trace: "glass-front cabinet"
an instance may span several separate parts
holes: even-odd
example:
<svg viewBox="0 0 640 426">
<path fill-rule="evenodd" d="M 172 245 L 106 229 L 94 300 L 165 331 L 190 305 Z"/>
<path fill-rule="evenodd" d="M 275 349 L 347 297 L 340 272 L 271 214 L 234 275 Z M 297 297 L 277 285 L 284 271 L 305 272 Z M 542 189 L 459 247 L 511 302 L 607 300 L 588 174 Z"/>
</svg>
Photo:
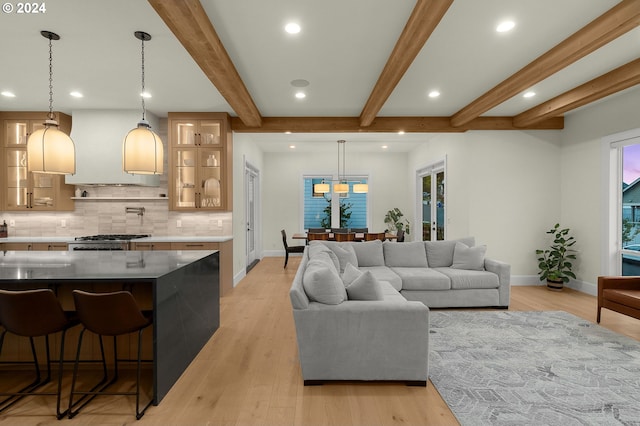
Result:
<svg viewBox="0 0 640 426">
<path fill-rule="evenodd" d="M 5 112 L 0 114 L 5 117 L 17 114 L 40 117 L 42 118 L 22 118 L 11 117 L 3 119 L 2 168 L 2 209 L 11 211 L 32 210 L 68 211 L 74 209 L 74 204 L 72 198 L 74 186 L 64 184 L 64 176 L 59 175 L 36 173 L 29 173 L 27 169 L 28 161 L 26 143 L 31 133 L 43 127 L 43 123 L 46 117 L 46 113 L 13 113 Z M 59 113 L 61 131 L 70 132 L 70 117 Z"/>
<path fill-rule="evenodd" d="M 231 210 L 230 194 L 231 182 L 231 157 L 229 124 L 227 114 L 213 113 L 169 113 L 171 138 L 170 140 L 171 152 L 169 172 L 170 191 L 170 205 L 172 210 Z M 193 118 L 184 117 L 193 115 Z"/>
</svg>

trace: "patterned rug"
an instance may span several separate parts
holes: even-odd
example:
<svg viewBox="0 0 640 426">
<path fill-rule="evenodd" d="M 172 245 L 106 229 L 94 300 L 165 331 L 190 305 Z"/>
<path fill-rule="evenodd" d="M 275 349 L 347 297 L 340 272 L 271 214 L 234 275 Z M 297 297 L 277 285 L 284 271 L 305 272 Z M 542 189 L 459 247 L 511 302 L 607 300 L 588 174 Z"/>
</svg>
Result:
<svg viewBox="0 0 640 426">
<path fill-rule="evenodd" d="M 431 311 L 430 356 L 429 374 L 432 382 L 462 425 L 640 425 L 640 342 L 618 334 L 565 312 L 465 311 Z"/>
</svg>

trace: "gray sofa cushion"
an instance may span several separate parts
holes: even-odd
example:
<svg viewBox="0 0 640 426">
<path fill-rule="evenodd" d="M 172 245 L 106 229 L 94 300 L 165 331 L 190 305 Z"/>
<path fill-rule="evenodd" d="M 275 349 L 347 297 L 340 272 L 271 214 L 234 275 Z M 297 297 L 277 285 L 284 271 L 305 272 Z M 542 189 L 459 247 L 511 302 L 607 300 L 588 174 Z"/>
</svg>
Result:
<svg viewBox="0 0 640 426">
<path fill-rule="evenodd" d="M 395 273 L 389 268 L 385 266 L 375 266 L 371 267 L 360 267 L 359 269 L 362 271 L 371 271 L 378 281 L 385 281 L 390 283 L 390 284 L 395 290 L 400 291 L 402 288 L 402 279 Z"/>
<path fill-rule="evenodd" d="M 383 244 L 384 259 L 386 266 L 393 267 L 428 267 L 424 242 L 404 242 L 402 243 L 386 241 Z"/>
<path fill-rule="evenodd" d="M 449 290 L 451 287 L 451 283 L 449 277 L 433 269 L 427 268 L 395 267 L 391 270 L 398 275 L 402 281 L 402 290 Z"/>
<path fill-rule="evenodd" d="M 461 242 L 456 242 L 454 250 L 453 262 L 451 268 L 457 269 L 476 270 L 484 270 L 484 259 L 486 251 L 486 245 L 470 247 Z"/>
<path fill-rule="evenodd" d="M 326 304 L 335 305 L 347 300 L 347 294 L 342 280 L 333 266 L 332 262 L 327 254 L 324 260 L 321 255 L 318 255 L 308 261 L 303 277 L 303 286 L 306 294 L 310 300 Z"/>
<path fill-rule="evenodd" d="M 349 263 L 350 264 L 347 264 L 342 275 L 342 280 L 345 286 L 346 287 L 351 284 L 354 280 L 360 276 L 363 272 L 357 269 L 356 267 Z"/>
<path fill-rule="evenodd" d="M 364 242 L 357 242 L 351 244 L 356 254 L 358 264 L 357 265 L 358 267 L 385 266 L 385 263 L 383 251 L 383 243 L 379 240 L 374 241 Z"/>
<path fill-rule="evenodd" d="M 456 290 L 465 289 L 490 289 L 499 288 L 499 278 L 497 274 L 491 272 L 448 268 L 436 268 L 436 271 L 450 278 L 451 284 L 451 288 Z"/>
<path fill-rule="evenodd" d="M 322 257 L 324 260 L 324 256 L 329 256 L 334 265 L 336 270 L 340 272 L 340 265 L 339 260 L 335 253 L 326 246 L 319 242 L 312 241 L 308 250 L 310 260 L 317 257 Z"/>
<path fill-rule="evenodd" d="M 362 272 L 359 277 L 355 278 L 346 288 L 347 295 L 349 300 L 383 300 L 383 293 L 380 284 L 370 271 Z"/>
<path fill-rule="evenodd" d="M 339 263 L 339 269 L 341 273 L 344 272 L 346 265 L 349 263 L 358 268 L 358 260 L 354 249 L 351 244 L 345 244 L 337 242 L 326 241 L 322 242 L 316 241 L 317 243 L 326 247 L 332 251 L 336 256 Z"/>
<path fill-rule="evenodd" d="M 436 241 L 428 241 L 424 242 L 426 250 L 427 258 L 429 267 L 433 268 L 440 267 L 449 267 L 452 265 L 455 246 L 455 243 L 459 241 L 463 243 L 469 247 L 473 247 L 475 244 L 475 237 L 467 237 L 456 240 Z"/>
</svg>

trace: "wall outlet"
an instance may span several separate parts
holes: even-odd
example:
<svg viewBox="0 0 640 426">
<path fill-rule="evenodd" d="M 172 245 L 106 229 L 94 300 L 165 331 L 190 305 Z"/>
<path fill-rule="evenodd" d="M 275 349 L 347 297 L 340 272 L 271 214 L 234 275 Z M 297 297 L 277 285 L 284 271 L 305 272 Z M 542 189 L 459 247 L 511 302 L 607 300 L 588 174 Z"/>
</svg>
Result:
<svg viewBox="0 0 640 426">
<path fill-rule="evenodd" d="M 9 219 L 9 226 L 14 227 L 15 225 L 15 220 L 11 219 L 10 221 Z"/>
<path fill-rule="evenodd" d="M 66 228 L 67 224 L 66 220 L 65 219 L 61 219 L 61 226 L 62 228 Z"/>
<path fill-rule="evenodd" d="M 179 218 L 176 222 L 176 226 L 177 228 L 181 228 L 182 226 L 182 222 Z"/>
</svg>

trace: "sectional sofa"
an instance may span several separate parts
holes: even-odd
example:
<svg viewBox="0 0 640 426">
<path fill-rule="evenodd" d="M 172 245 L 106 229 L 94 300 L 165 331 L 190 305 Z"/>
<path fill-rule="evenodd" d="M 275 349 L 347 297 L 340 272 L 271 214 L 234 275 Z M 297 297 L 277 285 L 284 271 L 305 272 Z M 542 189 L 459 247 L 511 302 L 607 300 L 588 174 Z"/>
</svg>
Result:
<svg viewBox="0 0 640 426">
<path fill-rule="evenodd" d="M 505 263 L 485 258 L 486 246 L 476 246 L 473 236 L 459 240 L 428 242 L 338 242 L 314 241 L 306 248 L 290 290 L 300 361 L 305 385 L 334 380 L 385 380 L 404 381 L 411 384 L 426 385 L 428 370 L 429 308 L 472 307 L 509 307 L 510 266 Z"/>
</svg>

